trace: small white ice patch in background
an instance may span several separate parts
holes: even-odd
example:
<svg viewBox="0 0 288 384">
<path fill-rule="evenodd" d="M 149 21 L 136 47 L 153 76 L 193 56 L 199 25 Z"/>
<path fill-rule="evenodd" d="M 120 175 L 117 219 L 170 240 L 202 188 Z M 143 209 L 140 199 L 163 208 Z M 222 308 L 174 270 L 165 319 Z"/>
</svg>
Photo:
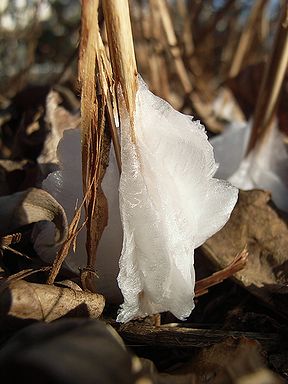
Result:
<svg viewBox="0 0 288 384">
<path fill-rule="evenodd" d="M 228 126 L 224 132 L 211 140 L 215 153 L 216 160 L 220 165 L 216 175 L 229 181 L 239 188 L 244 190 L 248 190 L 257 188 L 270 191 L 272 199 L 279 209 L 288 212 L 288 156 L 287 145 L 285 145 L 282 134 L 275 123 L 273 127 L 267 134 L 261 146 L 254 148 L 246 158 L 245 156 L 251 129 L 251 121 L 247 124 L 237 124 Z"/>
</svg>

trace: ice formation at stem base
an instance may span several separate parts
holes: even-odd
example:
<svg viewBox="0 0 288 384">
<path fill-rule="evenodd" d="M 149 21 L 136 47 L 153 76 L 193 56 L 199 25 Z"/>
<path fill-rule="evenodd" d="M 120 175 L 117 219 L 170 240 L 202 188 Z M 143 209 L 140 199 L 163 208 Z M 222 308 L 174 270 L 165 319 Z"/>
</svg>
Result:
<svg viewBox="0 0 288 384">
<path fill-rule="evenodd" d="M 131 143 L 129 119 L 123 124 L 121 133 L 122 163 L 122 172 L 120 180 L 120 207 L 124 236 L 118 283 L 124 297 L 117 320 L 123 323 L 131 319 L 165 311 L 169 311 L 180 319 L 186 319 L 190 314 L 194 306 L 193 300 L 195 279 L 194 266 L 194 249 L 215 233 L 226 223 L 237 200 L 238 190 L 227 182 L 213 178 L 217 166 L 215 162 L 212 147 L 209 142 L 203 126 L 198 122 L 194 122 L 191 118 L 176 111 L 167 103 L 150 92 L 140 79 L 137 95 L 134 128 L 137 143 Z"/>
<path fill-rule="evenodd" d="M 128 116 L 122 116 L 121 139 L 122 174 L 119 182 L 115 160 L 110 163 L 103 181 L 103 190 L 107 197 L 109 213 L 108 225 L 103 234 L 98 248 L 96 270 L 99 276 L 99 293 L 103 293 L 108 301 L 123 302 L 120 308 L 117 320 L 122 323 L 132 319 L 170 310 L 178 319 L 187 319 L 193 308 L 195 278 L 194 267 L 194 249 L 216 232 L 226 223 L 237 200 L 239 190 L 227 182 L 213 177 L 217 168 L 214 158 L 212 146 L 209 142 L 203 126 L 191 118 L 176 111 L 167 103 L 150 92 L 140 78 L 136 102 L 134 128 L 136 143 L 131 142 L 131 129 Z M 59 147 L 61 170 L 50 175 L 43 185 L 64 207 L 70 219 L 72 216 L 76 199 L 82 199 L 81 171 L 80 135 L 76 130 L 65 133 Z M 86 260 L 85 247 L 85 232 L 83 231 L 78 240 L 76 254 L 71 253 L 65 263 L 75 270 L 85 265 Z M 40 227 L 34 245 L 38 253 L 44 257 L 52 258 L 51 247 L 44 247 L 47 230 Z M 118 284 L 123 297 L 119 295 Z"/>
</svg>

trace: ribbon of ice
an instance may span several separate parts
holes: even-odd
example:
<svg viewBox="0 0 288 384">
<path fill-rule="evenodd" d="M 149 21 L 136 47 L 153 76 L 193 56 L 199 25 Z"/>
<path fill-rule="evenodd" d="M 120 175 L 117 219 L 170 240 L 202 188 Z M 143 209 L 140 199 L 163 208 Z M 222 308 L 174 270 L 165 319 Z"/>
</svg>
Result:
<svg viewBox="0 0 288 384">
<path fill-rule="evenodd" d="M 121 143 L 122 170 L 119 187 L 119 202 L 123 232 L 123 240 L 122 249 L 112 255 L 107 250 L 115 235 L 111 229 L 111 222 L 117 213 L 111 211 L 111 199 L 109 195 L 114 193 L 104 179 L 105 189 L 109 206 L 109 224 L 103 234 L 96 258 L 106 262 L 106 270 L 109 269 L 109 257 L 118 260 L 120 252 L 120 269 L 117 280 L 125 302 L 120 306 L 117 321 L 126 322 L 134 318 L 169 311 L 178 318 L 184 320 L 189 316 L 194 306 L 194 287 L 195 283 L 194 260 L 194 249 L 223 227 L 229 218 L 238 196 L 238 190 L 228 182 L 214 178 L 217 167 L 214 158 L 213 149 L 208 140 L 204 127 L 190 117 L 177 112 L 167 103 L 149 91 L 143 81 L 139 79 L 139 88 L 137 93 L 134 129 L 136 140 L 134 145 L 131 139 L 131 128 L 128 116 L 122 116 Z M 61 191 L 58 184 L 58 195 L 65 209 L 65 200 L 62 195 L 71 194 L 71 185 L 69 192 Z M 60 173 L 61 177 L 72 179 L 64 169 Z M 96 266 L 99 276 L 105 281 L 106 275 Z M 111 170 L 107 169 L 107 177 L 111 176 Z M 115 167 L 115 161 L 108 168 Z M 53 193 L 50 182 L 49 191 Z M 80 178 L 74 182 L 79 183 Z"/>
</svg>

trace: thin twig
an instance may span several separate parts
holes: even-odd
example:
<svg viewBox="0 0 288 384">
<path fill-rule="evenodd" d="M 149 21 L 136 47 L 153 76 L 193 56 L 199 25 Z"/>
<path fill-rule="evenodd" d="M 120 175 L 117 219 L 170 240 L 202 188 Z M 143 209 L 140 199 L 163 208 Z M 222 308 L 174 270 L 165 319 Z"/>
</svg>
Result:
<svg viewBox="0 0 288 384">
<path fill-rule="evenodd" d="M 79 233 L 85 223 L 79 228 L 78 227 L 81 215 L 81 211 L 85 200 L 85 197 L 80 207 L 76 210 L 73 217 L 68 229 L 68 235 L 57 254 L 52 265 L 47 281 L 47 284 L 53 284 L 67 256 L 72 244 L 75 240 Z"/>
<path fill-rule="evenodd" d="M 247 148 L 246 155 L 247 156 L 256 144 L 260 146 L 269 130 L 275 114 L 280 93 L 288 62 L 288 4 L 285 0 L 281 13 L 277 30 L 275 35 L 273 48 L 270 57 L 266 64 L 265 70 L 261 84 L 258 97 L 254 115 L 250 138 Z"/>
<path fill-rule="evenodd" d="M 226 279 L 232 276 L 236 273 L 243 269 L 247 263 L 248 256 L 248 252 L 246 246 L 243 251 L 241 251 L 229 265 L 223 269 L 214 273 L 210 276 L 195 282 L 195 297 L 201 296 L 208 292 L 209 288 L 222 282 Z"/>
</svg>

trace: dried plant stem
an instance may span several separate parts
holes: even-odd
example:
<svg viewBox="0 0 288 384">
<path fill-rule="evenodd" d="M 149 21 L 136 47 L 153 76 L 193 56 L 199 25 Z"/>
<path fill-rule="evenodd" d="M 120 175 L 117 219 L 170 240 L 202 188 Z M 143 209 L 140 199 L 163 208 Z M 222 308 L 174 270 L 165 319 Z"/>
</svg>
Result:
<svg viewBox="0 0 288 384">
<path fill-rule="evenodd" d="M 170 52 L 174 60 L 176 70 L 184 90 L 187 95 L 191 94 L 193 88 L 188 74 L 182 59 L 181 51 L 179 46 L 172 21 L 167 4 L 165 0 L 150 0 L 151 5 L 153 3 L 158 7 L 163 27 L 167 40 L 169 46 Z"/>
<path fill-rule="evenodd" d="M 236 2 L 236 0 L 227 0 L 223 6 L 214 14 L 214 17 L 212 16 L 211 20 L 208 24 L 203 33 L 201 37 L 201 45 L 203 45 L 207 38 L 208 39 L 215 30 L 218 23 L 225 17 Z"/>
<path fill-rule="evenodd" d="M 239 271 L 244 268 L 247 262 L 248 256 L 248 252 L 246 248 L 238 254 L 232 262 L 228 266 L 221 270 L 216 272 L 210 276 L 206 278 L 196 281 L 195 288 L 195 297 L 198 297 L 208 292 L 208 289 L 213 286 L 220 283 L 224 280 L 232 276 Z"/>
<path fill-rule="evenodd" d="M 87 266 L 92 267 L 96 253 L 97 245 L 97 235 L 94 227 L 92 223 L 97 220 L 95 210 L 97 190 L 95 182 L 93 187 L 89 188 L 96 171 L 97 160 L 96 155 L 97 145 L 99 148 L 99 130 L 104 129 L 99 126 L 97 108 L 98 110 L 98 101 L 96 95 L 96 80 L 95 76 L 96 68 L 96 42 L 98 35 L 98 1 L 85 0 L 82 2 L 81 33 L 81 38 L 79 64 L 79 79 L 81 86 L 81 121 L 82 143 L 82 168 L 83 190 L 84 195 L 89 194 L 85 205 L 85 211 L 87 230 L 86 250 L 88 259 Z M 98 130 L 98 139 L 95 134 L 96 130 Z"/>
<path fill-rule="evenodd" d="M 274 41 L 273 48 L 266 65 L 258 97 L 253 120 L 252 130 L 247 149 L 246 156 L 256 145 L 261 145 L 271 125 L 276 109 L 285 73 L 287 68 L 288 58 L 288 2 L 285 0 L 283 6 L 279 22 Z"/>
<path fill-rule="evenodd" d="M 47 284 L 54 284 L 56 278 L 62 266 L 62 265 L 66 258 L 73 242 L 75 242 L 78 234 L 83 227 L 83 224 L 79 229 L 78 227 L 81 215 L 82 206 L 84 202 L 83 200 L 82 205 L 75 211 L 73 218 L 70 224 L 68 229 L 68 233 L 67 237 L 63 243 L 53 263 L 47 279 Z"/>
<path fill-rule="evenodd" d="M 255 2 L 250 15 L 244 28 L 241 34 L 239 43 L 238 43 L 236 51 L 232 61 L 231 67 L 229 73 L 229 77 L 233 77 L 237 76 L 241 68 L 244 58 L 252 44 L 253 39 L 255 35 L 255 26 L 261 18 L 264 9 L 267 3 L 267 0 L 260 0 Z"/>
<path fill-rule="evenodd" d="M 183 20 L 183 42 L 185 50 L 186 56 L 190 59 L 194 52 L 194 46 L 193 35 L 191 26 L 190 21 L 190 15 L 188 11 L 186 2 L 185 2 L 181 0 L 177 0 L 177 7 L 179 15 Z"/>
<path fill-rule="evenodd" d="M 192 106 L 196 113 L 198 118 L 204 123 L 211 132 L 222 132 L 222 125 L 216 121 L 212 111 L 211 106 L 207 106 L 194 91 L 188 72 L 184 64 L 171 17 L 166 0 L 150 0 L 150 6 L 157 7 L 159 11 L 163 28 L 165 34 L 168 48 L 174 61 L 176 72 L 185 93 L 186 98 L 191 102 Z"/>
<path fill-rule="evenodd" d="M 107 106 L 111 96 L 109 89 L 112 83 L 111 74 L 109 70 L 104 46 L 100 36 L 98 20 L 98 0 L 82 0 L 81 31 L 81 38 L 79 62 L 79 80 L 81 87 L 81 120 L 82 142 L 82 173 L 85 214 L 85 220 L 87 231 L 86 247 L 87 253 L 87 268 L 82 271 L 81 278 L 84 286 L 90 290 L 96 290 L 93 283 L 95 276 L 94 270 L 96 262 L 96 254 L 98 245 L 103 232 L 108 220 L 108 212 L 107 201 L 102 190 L 101 185 L 109 160 L 110 140 L 106 127 L 109 123 L 106 118 L 111 110 Z M 113 132 L 113 128 L 110 123 L 110 128 Z"/>
<path fill-rule="evenodd" d="M 145 31 L 145 35 L 147 43 L 149 72 L 151 76 L 150 82 L 152 91 L 161 97 L 168 101 L 171 96 L 171 93 L 169 85 L 169 78 L 167 69 L 167 65 L 164 54 L 165 45 L 166 45 L 162 30 L 161 23 L 161 16 L 157 7 L 153 6 L 153 0 L 150 0 L 150 6 L 147 21 L 147 27 Z"/>
<path fill-rule="evenodd" d="M 106 28 L 111 62 L 113 71 L 113 76 L 117 86 L 120 84 L 122 90 L 125 103 L 125 106 L 121 105 L 121 100 L 118 96 L 118 102 L 120 110 L 125 107 L 129 114 L 131 125 L 131 139 L 135 144 L 135 135 L 133 127 L 134 123 L 135 102 L 137 87 L 137 75 L 138 75 L 134 50 L 133 40 L 130 19 L 128 0 L 103 0 L 103 10 Z"/>
<path fill-rule="evenodd" d="M 279 349 L 280 341 L 279 333 L 268 333 L 236 331 L 224 329 L 194 328 L 192 324 L 176 323 L 164 324 L 160 326 L 147 325 L 142 323 L 132 322 L 121 325 L 112 323 L 125 342 L 127 346 L 144 346 L 168 348 L 182 349 L 185 348 L 202 348 L 223 342 L 223 340 L 232 339 L 236 340 L 240 338 L 246 338 L 251 344 L 251 339 L 256 340 L 270 350 Z M 253 376 L 251 383 L 277 383 L 273 380 L 262 379 L 255 381 Z M 199 383 L 199 381 L 189 380 L 185 377 L 183 381 L 179 382 Z M 175 377 L 172 382 L 178 382 Z M 229 382 L 239 382 L 239 376 L 236 381 Z M 223 383 L 225 381 L 219 381 Z"/>
</svg>

